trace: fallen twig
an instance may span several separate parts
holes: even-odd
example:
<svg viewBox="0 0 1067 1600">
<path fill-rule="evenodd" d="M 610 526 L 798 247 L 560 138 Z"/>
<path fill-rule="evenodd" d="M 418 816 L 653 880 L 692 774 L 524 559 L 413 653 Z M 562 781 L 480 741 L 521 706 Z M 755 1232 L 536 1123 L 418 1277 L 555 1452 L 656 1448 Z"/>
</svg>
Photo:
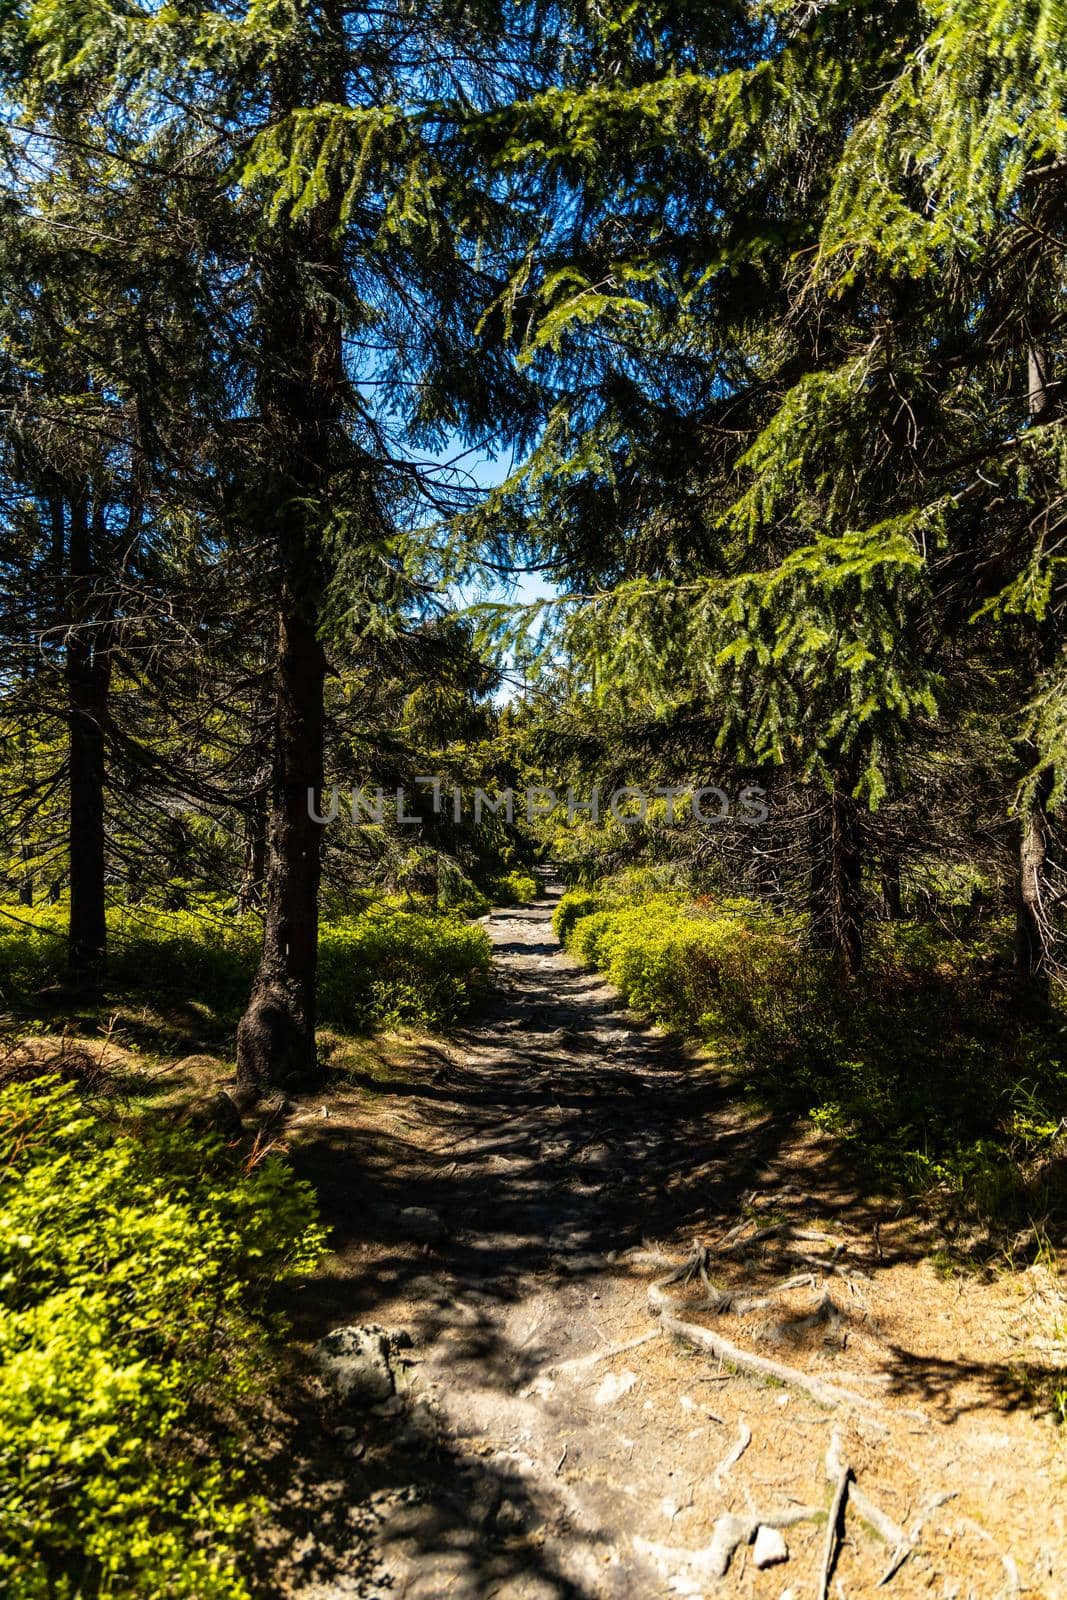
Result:
<svg viewBox="0 0 1067 1600">
<path fill-rule="evenodd" d="M 737 1462 L 748 1447 L 752 1439 L 751 1429 L 742 1421 L 738 1426 L 738 1437 L 734 1445 L 714 1470 L 713 1480 L 717 1488 L 721 1488 L 723 1475 Z"/>
<path fill-rule="evenodd" d="M 657 1328 L 644 1334 L 584 1356 L 572 1358 L 549 1365 L 542 1369 L 538 1376 L 543 1377 L 571 1371 L 581 1370 L 635 1349 L 659 1337 L 661 1330 Z"/>
</svg>

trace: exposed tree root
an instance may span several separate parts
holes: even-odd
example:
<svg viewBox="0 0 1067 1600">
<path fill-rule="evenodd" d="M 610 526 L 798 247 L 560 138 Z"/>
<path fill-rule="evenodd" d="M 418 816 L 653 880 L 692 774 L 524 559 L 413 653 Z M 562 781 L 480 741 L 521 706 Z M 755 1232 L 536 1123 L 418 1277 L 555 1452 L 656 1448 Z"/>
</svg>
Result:
<svg viewBox="0 0 1067 1600">
<path fill-rule="evenodd" d="M 722 1577 L 726 1573 L 734 1553 L 740 1544 L 751 1542 L 760 1525 L 775 1528 L 787 1527 L 802 1521 L 817 1520 L 824 1514 L 821 1508 L 804 1506 L 750 1513 L 745 1515 L 727 1514 L 717 1519 L 714 1525 L 712 1540 L 707 1550 L 707 1569 L 713 1577 Z"/>
<path fill-rule="evenodd" d="M 880 1409 L 873 1401 L 853 1391 L 826 1382 L 797 1368 L 760 1356 L 744 1349 L 710 1329 L 682 1321 L 662 1304 L 660 1311 L 662 1326 L 676 1339 L 705 1350 L 718 1359 L 766 1381 L 778 1382 L 805 1393 L 817 1403 L 829 1409 L 848 1404 L 867 1411 Z"/>
<path fill-rule="evenodd" d="M 750 1234 L 744 1232 L 751 1224 L 747 1220 L 733 1226 L 727 1234 L 710 1246 L 711 1251 L 716 1255 L 742 1254 L 753 1245 L 774 1238 L 786 1238 L 804 1242 L 822 1243 L 832 1247 L 836 1255 L 847 1249 L 846 1241 L 836 1236 L 814 1229 L 799 1227 L 789 1222 L 767 1225 Z"/>
<path fill-rule="evenodd" d="M 992 1546 L 997 1555 L 1005 1574 L 1005 1584 L 998 1593 L 996 1600 L 1015 1600 L 1020 1591 L 1020 1581 L 1018 1569 L 1014 1558 L 1001 1552 L 991 1534 L 980 1523 L 969 1517 L 960 1514 L 957 1520 Z"/>
<path fill-rule="evenodd" d="M 827 1455 L 827 1467 L 834 1475 L 834 1490 L 827 1519 L 826 1536 L 824 1544 L 817 1587 L 817 1600 L 826 1600 L 831 1576 L 839 1544 L 841 1523 L 852 1474 L 851 1467 L 838 1456 L 839 1435 L 835 1431 Z"/>
<path fill-rule="evenodd" d="M 851 1468 L 844 1456 L 842 1435 L 837 1427 L 832 1432 L 826 1455 L 826 1470 L 828 1478 L 835 1484 L 835 1498 L 831 1510 L 831 1523 L 835 1531 L 832 1539 L 829 1532 L 824 1554 L 819 1600 L 825 1600 L 836 1547 L 836 1528 L 847 1500 L 852 1504 L 861 1518 L 891 1549 L 890 1563 L 875 1587 L 881 1587 L 887 1584 L 912 1551 L 913 1545 L 907 1534 L 866 1495 L 855 1482 Z"/>
<path fill-rule="evenodd" d="M 739 1546 L 751 1542 L 760 1526 L 783 1528 L 805 1521 L 819 1521 L 825 1514 L 823 1507 L 799 1506 L 773 1510 L 760 1511 L 743 1514 L 725 1514 L 716 1520 L 710 1545 L 695 1551 L 658 1544 L 635 1537 L 632 1544 L 639 1553 L 673 1564 L 685 1564 L 701 1575 L 716 1578 L 725 1576 L 733 1556 Z"/>
</svg>

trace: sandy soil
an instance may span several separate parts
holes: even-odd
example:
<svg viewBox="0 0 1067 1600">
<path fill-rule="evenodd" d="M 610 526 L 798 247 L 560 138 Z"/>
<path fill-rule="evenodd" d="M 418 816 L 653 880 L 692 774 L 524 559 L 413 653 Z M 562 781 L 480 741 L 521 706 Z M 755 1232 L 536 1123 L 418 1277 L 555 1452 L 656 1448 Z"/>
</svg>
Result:
<svg viewBox="0 0 1067 1600">
<path fill-rule="evenodd" d="M 905 1557 L 879 1594 L 903 1597 L 1067 1596 L 1067 1448 L 1035 1397 L 1064 1355 L 1054 1336 L 1066 1313 L 1048 1269 L 946 1276 L 934 1268 L 935 1225 L 868 1191 L 838 1146 L 788 1122 L 752 1114 L 720 1071 L 628 1015 L 612 991 L 561 952 L 551 932 L 552 897 L 531 908 L 494 914 L 490 926 L 498 959 L 499 997 L 477 1027 L 444 1047 L 415 1047 L 298 1114 L 289 1131 L 295 1160 L 318 1184 L 336 1252 L 289 1306 L 298 1337 L 309 1342 L 342 1325 L 375 1323 L 411 1335 L 395 1362 L 399 1394 L 367 1414 L 324 1396 L 287 1447 L 290 1490 L 263 1542 L 274 1573 L 262 1592 L 325 1600 L 357 1595 L 413 1600 L 547 1600 L 722 1595 L 802 1600 L 819 1595 L 831 1494 L 826 1459 L 833 1433 L 859 1490 L 907 1536 L 901 1552 L 847 1502 L 828 1594 L 869 1595 L 897 1558 Z M 649 1287 L 697 1249 L 713 1288 L 735 1291 L 733 1306 L 711 1312 L 699 1272 L 664 1289 L 675 1316 L 853 1395 L 828 1408 L 790 1382 L 764 1381 L 677 1340 L 650 1311 Z M 820 1516 L 782 1528 L 789 1559 L 761 1571 L 743 1540 L 720 1579 L 710 1549 L 727 1513 L 757 1520 L 810 1507 Z"/>
</svg>

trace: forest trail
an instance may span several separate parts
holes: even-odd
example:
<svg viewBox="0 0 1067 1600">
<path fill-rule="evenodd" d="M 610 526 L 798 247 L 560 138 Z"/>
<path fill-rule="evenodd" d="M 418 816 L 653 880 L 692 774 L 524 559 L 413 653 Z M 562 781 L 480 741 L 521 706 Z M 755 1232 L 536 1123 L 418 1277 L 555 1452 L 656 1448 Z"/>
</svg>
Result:
<svg viewBox="0 0 1067 1600">
<path fill-rule="evenodd" d="M 930 1263 L 938 1242 L 935 1225 L 863 1192 L 849 1158 L 829 1138 L 747 1109 L 721 1071 L 627 1014 L 614 991 L 563 953 L 551 933 L 554 897 L 491 917 L 499 990 L 478 1024 L 442 1048 L 418 1046 L 293 1119 L 293 1157 L 319 1187 L 335 1253 L 290 1307 L 299 1335 L 312 1341 L 339 1327 L 375 1324 L 411 1338 L 388 1358 L 397 1393 L 370 1409 L 329 1397 L 317 1440 L 294 1446 L 289 1502 L 269 1542 L 280 1561 L 270 1592 L 327 1600 L 356 1595 L 411 1600 L 647 1600 L 674 1595 L 812 1599 L 821 1594 L 826 1518 L 783 1527 L 789 1559 L 761 1570 L 743 1537 L 720 1580 L 724 1516 L 763 1517 L 829 1504 L 834 1486 L 826 1464 L 833 1434 L 858 1489 L 908 1537 L 894 1552 L 847 1503 L 828 1594 L 867 1595 L 903 1553 L 882 1594 L 899 1597 L 1067 1596 L 1067 1461 L 1056 1428 L 1032 1406 L 1032 1386 L 1049 1369 L 1048 1336 L 1063 1307 L 1053 1278 L 1040 1266 L 1021 1274 L 943 1276 Z M 699 1245 L 713 1285 L 736 1294 L 731 1308 L 702 1310 L 700 1272 L 665 1289 L 679 1315 L 751 1352 L 847 1389 L 856 1397 L 826 1409 L 796 1387 L 743 1374 L 670 1336 L 649 1309 L 649 1287 Z"/>
</svg>

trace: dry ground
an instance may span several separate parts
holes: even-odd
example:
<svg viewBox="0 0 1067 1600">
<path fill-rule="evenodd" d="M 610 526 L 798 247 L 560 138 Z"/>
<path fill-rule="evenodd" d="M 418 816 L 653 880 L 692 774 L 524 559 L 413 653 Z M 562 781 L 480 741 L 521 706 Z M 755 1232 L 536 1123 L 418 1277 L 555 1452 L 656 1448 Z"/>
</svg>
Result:
<svg viewBox="0 0 1067 1600">
<path fill-rule="evenodd" d="M 370 1415 L 329 1399 L 287 1447 L 288 1496 L 263 1544 L 274 1566 L 262 1592 L 326 1600 L 355 1595 L 441 1600 L 720 1595 L 813 1600 L 822 1588 L 827 1518 L 785 1526 L 789 1560 L 761 1571 L 744 1539 L 721 1580 L 710 1548 L 725 1513 L 757 1517 L 830 1504 L 827 1454 L 833 1433 L 858 1489 L 906 1536 L 902 1551 L 875 1534 L 869 1506 L 846 1502 L 828 1594 L 866 1596 L 904 1554 L 882 1591 L 893 1600 L 921 1597 L 1067 1596 L 1067 1449 L 1033 1397 L 1063 1354 L 1051 1338 L 1064 1309 L 1049 1268 L 947 1276 L 934 1267 L 935 1226 L 868 1191 L 834 1142 L 746 1109 L 722 1073 L 628 1016 L 612 991 L 561 952 L 550 930 L 552 900 L 492 917 L 500 996 L 479 1027 L 443 1046 L 370 1054 L 353 1064 L 347 1088 L 299 1109 L 288 1128 L 295 1161 L 319 1186 L 336 1253 L 289 1305 L 298 1337 L 309 1342 L 342 1325 L 376 1323 L 412 1337 L 396 1364 L 400 1394 Z M 761 1379 L 673 1337 L 650 1309 L 650 1287 L 689 1259 L 693 1274 L 657 1290 L 670 1316 L 709 1329 L 743 1350 L 848 1390 L 852 1396 L 825 1407 L 793 1382 Z M 707 1286 L 736 1295 L 731 1306 L 709 1311 Z"/>
</svg>

